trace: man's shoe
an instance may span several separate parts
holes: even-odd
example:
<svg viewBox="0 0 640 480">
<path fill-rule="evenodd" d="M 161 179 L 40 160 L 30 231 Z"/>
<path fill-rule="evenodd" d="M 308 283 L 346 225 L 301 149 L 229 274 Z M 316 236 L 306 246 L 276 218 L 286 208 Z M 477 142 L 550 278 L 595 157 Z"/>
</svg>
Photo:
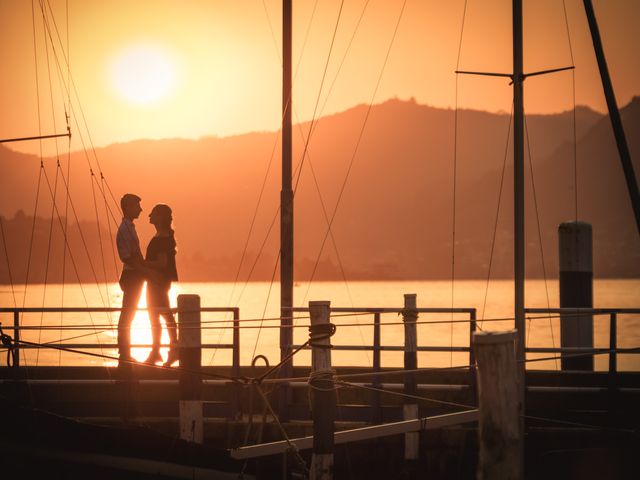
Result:
<svg viewBox="0 0 640 480">
<path fill-rule="evenodd" d="M 152 350 L 147 358 L 144 362 L 146 364 L 154 365 L 159 362 L 163 360 L 161 355 L 159 351 L 156 351 Z"/>
<path fill-rule="evenodd" d="M 131 355 L 120 355 L 118 361 L 118 366 L 121 366 L 130 365 L 137 362 L 136 361 Z"/>
<path fill-rule="evenodd" d="M 179 360 L 179 350 L 176 348 L 171 348 L 169 351 L 167 359 L 165 363 L 164 364 L 165 367 L 171 367 L 173 363 L 174 363 Z"/>
</svg>

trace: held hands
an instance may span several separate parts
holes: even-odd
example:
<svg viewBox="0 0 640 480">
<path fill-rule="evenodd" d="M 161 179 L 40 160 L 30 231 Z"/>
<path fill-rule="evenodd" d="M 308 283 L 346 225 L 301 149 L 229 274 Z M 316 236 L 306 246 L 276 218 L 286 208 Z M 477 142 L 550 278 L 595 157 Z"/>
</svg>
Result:
<svg viewBox="0 0 640 480">
<path fill-rule="evenodd" d="M 157 271 L 150 268 L 145 268 L 144 271 L 145 276 L 147 280 L 148 281 L 152 283 L 160 284 L 164 282 L 164 277 L 162 273 Z"/>
</svg>

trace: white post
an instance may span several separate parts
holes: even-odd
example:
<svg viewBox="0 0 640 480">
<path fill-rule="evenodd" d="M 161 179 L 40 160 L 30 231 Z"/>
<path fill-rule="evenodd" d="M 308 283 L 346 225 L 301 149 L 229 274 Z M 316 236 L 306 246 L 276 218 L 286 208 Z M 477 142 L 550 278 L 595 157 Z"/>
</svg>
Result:
<svg viewBox="0 0 640 480">
<path fill-rule="evenodd" d="M 477 476 L 477 480 L 494 479 L 507 479 L 516 480 L 524 478 L 523 442 L 520 424 L 520 390 L 516 357 L 516 330 L 504 332 L 479 332 L 474 334 L 474 345 L 478 367 L 478 385 L 480 417 L 479 422 L 479 431 L 480 449 Z"/>
<path fill-rule="evenodd" d="M 336 395 L 334 390 L 333 373 L 331 366 L 331 347 L 330 338 L 332 331 L 332 327 L 329 321 L 330 317 L 330 301 L 313 301 L 309 303 L 310 317 L 310 343 L 312 350 L 312 373 L 309 382 L 312 392 L 313 442 L 313 449 L 311 469 L 311 480 L 333 480 L 334 453 L 334 425 L 336 405 Z"/>
<path fill-rule="evenodd" d="M 201 368 L 201 344 L 200 297 L 196 295 L 178 295 L 178 326 L 180 350 L 179 354 L 180 368 L 180 399 L 179 403 L 180 423 L 180 438 L 186 440 L 198 443 L 203 443 L 203 415 L 202 392 L 202 379 L 199 373 Z"/>
<path fill-rule="evenodd" d="M 404 294 L 404 304 L 403 317 L 405 337 L 404 364 L 405 370 L 410 371 L 417 369 L 417 330 L 416 326 L 417 316 L 417 294 Z M 419 432 L 411 432 L 405 434 L 405 460 L 419 460 Z M 419 418 L 418 405 L 416 399 L 405 398 L 403 406 L 403 416 L 404 420 L 410 420 Z M 405 373 L 404 386 L 404 393 L 408 395 L 416 396 L 417 392 L 417 385 L 415 373 Z"/>
</svg>

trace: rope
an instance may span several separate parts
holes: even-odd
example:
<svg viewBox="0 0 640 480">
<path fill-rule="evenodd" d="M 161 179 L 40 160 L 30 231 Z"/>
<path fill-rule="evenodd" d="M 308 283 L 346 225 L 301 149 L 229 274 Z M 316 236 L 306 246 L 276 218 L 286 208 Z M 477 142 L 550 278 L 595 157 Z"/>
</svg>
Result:
<svg viewBox="0 0 640 480">
<path fill-rule="evenodd" d="M 181 367 L 166 367 L 163 365 L 148 364 L 146 363 L 142 364 L 134 360 L 123 360 L 118 357 L 69 348 L 51 343 L 40 344 L 21 339 L 13 342 L 14 347 L 22 345 L 41 348 L 46 348 L 53 349 L 65 352 L 94 357 L 131 365 L 142 365 L 146 367 L 160 369 L 183 372 L 198 376 L 225 380 L 244 385 L 251 383 L 251 379 L 240 376 L 231 376 L 211 373 L 200 370 L 192 370 Z"/>
<path fill-rule="evenodd" d="M 352 306 L 354 305 L 341 256 L 335 239 L 325 204 L 309 152 L 307 150 L 307 156 L 313 180 L 320 202 L 324 218 L 327 225 L 340 271 L 347 293 L 350 302 Z M 327 93 L 323 104 L 317 117 L 321 117 L 333 90 L 335 84 L 350 50 L 354 39 L 359 28 L 363 17 L 370 0 L 367 0 L 364 5 L 355 27 L 330 86 Z M 301 123 L 297 118 L 300 133 L 302 140 L 305 141 Z M 362 345 L 366 344 L 365 343 L 363 332 L 359 329 L 359 333 Z M 301 304 L 304 305 L 309 292 L 310 283 Z M 371 359 L 366 351 L 365 356 L 370 367 L 371 365 Z"/>
<path fill-rule="evenodd" d="M 406 5 L 406 0 L 403 3 L 403 4 L 397 20 L 391 40 L 385 56 L 381 70 L 379 75 L 370 101 L 356 142 L 355 147 L 342 183 L 330 221 L 319 250 L 319 252 L 316 258 L 305 297 L 307 298 L 310 286 L 314 278 L 320 258 L 333 224 L 348 180 L 364 133 L 377 92 L 391 52 Z"/>
<path fill-rule="evenodd" d="M 311 123 L 309 136 L 308 136 L 302 156 L 301 160 L 297 168 L 298 173 L 297 178 L 295 184 L 293 195 L 295 196 L 297 190 L 298 184 L 302 170 L 302 168 L 307 150 L 309 141 L 313 130 L 313 126 L 315 119 L 316 112 L 325 78 L 335 39 L 342 11 L 344 0 L 341 3 L 335 28 L 327 58 L 325 65 L 325 68 L 322 79 Z M 250 271 L 247 279 L 247 283 L 263 250 L 265 244 L 272 230 L 274 224 L 277 217 L 277 214 L 280 210 L 279 206 L 276 213 L 269 227 L 263 243 L 260 248 L 259 252 L 253 265 Z M 264 310 L 266 313 L 266 310 L 268 303 L 277 268 L 278 261 L 276 261 L 276 266 L 273 273 L 268 295 Z M 254 349 L 254 355 L 257 348 L 258 341 L 260 335 L 258 335 Z M 211 361 L 212 362 L 216 352 L 215 350 L 212 356 Z M 246 286 L 246 282 L 241 294 L 242 295 Z M 279 251 L 278 260 L 282 254 Z M 257 213 L 257 206 L 254 215 L 254 221 L 255 219 L 255 213 Z M 246 244 L 248 244 L 250 233 L 249 235 Z M 267 17 L 270 24 L 270 20 L 267 13 Z M 266 175 L 263 184 L 264 189 L 264 182 L 266 182 Z M 252 222 L 252 226 L 250 230 L 251 231 L 253 227 L 253 220 Z M 270 159 L 269 166 L 272 164 Z M 257 204 L 259 205 L 260 198 Z M 288 101 L 291 101 L 290 97 Z M 239 266 L 238 273 L 240 269 Z M 314 11 L 315 13 L 315 6 Z M 273 160 L 273 153 L 272 158 Z M 310 23 L 309 26 L 310 29 Z M 284 116 L 284 110 L 283 113 Z"/>
<path fill-rule="evenodd" d="M 532 161 L 531 147 L 526 116 L 524 114 L 524 127 L 526 135 L 526 139 L 532 188 L 538 235 L 538 240 L 540 248 L 541 259 L 546 298 L 547 302 L 547 308 L 550 309 L 550 300 L 545 261 L 543 244 L 541 231 L 540 218 L 535 183 L 535 179 Z M 550 318 L 549 323 L 553 348 L 555 348 L 555 341 L 553 327 L 553 325 Z M 528 324 L 527 335 L 530 341 L 530 333 L 531 323 L 529 320 Z M 558 368 L 557 360 L 554 367 Z"/>
<path fill-rule="evenodd" d="M 521 415 L 521 417 L 530 420 L 534 420 L 565 425 L 599 430 L 617 433 L 628 433 L 636 435 L 638 434 L 638 430 L 625 429 L 606 427 L 583 423 L 564 420 L 542 417 L 527 415 Z"/>
<path fill-rule="evenodd" d="M 457 149 L 458 139 L 458 111 L 459 77 L 457 74 L 455 77 L 454 124 L 453 166 L 453 182 L 452 205 L 452 245 L 451 268 L 451 306 L 453 309 L 455 296 L 455 255 L 456 233 L 456 210 L 457 188 L 457 161 L 458 153 Z M 467 7 L 467 0 L 465 0 L 461 24 L 456 66 L 456 71 L 458 71 L 461 57 L 464 29 Z M 453 345 L 453 326 L 451 326 L 450 333 L 450 345 Z M 453 365 L 453 353 L 450 354 L 450 365 Z"/>
<path fill-rule="evenodd" d="M 7 334 L 4 333 L 2 329 L 2 325 L 0 322 L 0 343 L 3 347 L 7 349 L 7 357 L 6 361 L 7 367 L 11 368 L 15 365 L 16 357 L 17 353 L 15 345 L 12 338 Z"/>
<path fill-rule="evenodd" d="M 280 253 L 276 259 L 276 260 L 272 274 L 272 276 L 267 294 L 267 298 L 265 303 L 262 316 L 265 316 L 275 278 L 280 257 Z M 254 357 L 256 352 L 260 337 L 264 320 L 261 319 L 256 340 L 254 344 L 254 348 L 252 353 L 252 357 Z"/>
<path fill-rule="evenodd" d="M 262 398 L 265 405 L 273 417 L 277 426 L 281 433 L 284 439 L 287 443 L 289 447 L 289 451 L 293 453 L 294 458 L 298 463 L 305 473 L 308 478 L 309 471 L 305 461 L 301 456 L 296 446 L 292 443 L 287 434 L 284 428 L 277 415 L 276 415 L 265 394 L 262 390 L 259 385 L 256 385 L 256 390 Z"/>
<path fill-rule="evenodd" d="M 4 226 L 4 218 L 0 215 L 0 233 L 2 238 L 5 260 L 7 265 L 7 269 L 13 301 L 15 307 L 17 307 L 17 303 L 13 278 L 11 267 L 9 259 L 8 246 Z"/>
<path fill-rule="evenodd" d="M 314 128 L 316 117 L 318 107 L 327 72 L 337 33 L 344 4 L 344 0 L 342 0 L 340 4 L 339 10 L 331 40 L 329 50 L 325 64 L 316 101 L 309 128 L 309 133 L 307 137 L 301 157 L 300 166 L 293 190 L 294 190 L 294 196 L 297 191 L 302 172 L 305 159 L 308 149 L 309 144 Z"/>
<path fill-rule="evenodd" d="M 105 302 L 100 291 L 99 284 L 91 258 L 87 246 L 73 202 L 70 196 L 69 186 L 63 174 L 61 176 L 64 182 L 67 194 L 66 199 L 66 206 L 71 205 L 78 228 L 92 272 L 98 288 L 98 292 L 104 306 Z M 45 30 L 51 41 L 51 46 L 60 76 L 62 76 L 59 59 L 54 43 L 49 23 L 47 18 L 45 6 L 41 1 L 40 6 L 43 16 L 43 23 Z M 88 305 L 80 279 L 71 250 L 68 244 L 66 225 L 63 228 L 66 246 L 69 250 L 76 275 L 78 279 L 83 296 L 85 299 L 85 303 Z M 53 193 L 45 170 L 41 159 L 41 165 L 49 190 L 52 195 L 52 202 L 60 223 L 62 223 L 56 204 L 56 199 Z M 60 36 L 50 4 L 48 4 L 51 19 L 54 25 L 58 40 L 58 41 L 62 47 L 62 43 Z M 67 73 L 72 82 L 74 82 L 70 74 L 70 65 L 63 48 L 62 49 L 62 54 L 67 66 Z M 86 150 L 84 147 L 84 142 L 80 128 L 75 117 L 74 117 L 81 141 L 86 155 Z M 70 98 L 70 88 L 61 80 L 69 98 Z M 34 19 L 34 51 L 35 49 L 35 17 Z M 99 168 L 100 168 L 99 162 L 95 153 L 95 148 L 94 151 L 94 155 Z M 40 124 L 39 101 L 38 102 L 38 112 L 39 124 Z M 78 99 L 77 90 L 75 90 L 75 84 L 73 84 L 75 94 Z M 32 4 L 32 16 L 34 16 L 33 2 Z M 73 106 L 70 101 L 70 108 L 73 112 Z M 82 110 L 82 107 L 78 100 L 78 104 Z M 90 161 L 89 163 L 89 167 L 92 174 L 91 168 Z M 67 123 L 70 116 L 67 115 Z M 69 170 L 70 161 L 67 165 Z M 37 82 L 37 71 L 36 73 L 36 84 Z M 68 219 L 68 215 L 65 215 L 65 218 Z M 90 313 L 92 323 L 93 319 Z M 85 120 L 85 128 L 86 126 L 86 118 Z M 104 192 L 100 192 L 104 195 Z M 26 288 L 25 290 L 25 296 L 26 294 Z M 99 343 L 99 338 L 97 338 L 97 339 Z M 88 155 L 87 160 L 89 160 Z M 57 176 L 58 171 L 56 173 Z M 63 283 L 64 285 L 64 278 Z"/>
<path fill-rule="evenodd" d="M 575 220 L 578 221 L 578 180 L 577 157 L 577 130 L 576 107 L 576 95 L 575 72 L 575 68 L 571 70 L 572 76 L 572 96 L 573 104 L 572 108 L 573 132 L 573 153 L 574 181 L 574 198 Z M 563 0 L 562 4 L 568 44 L 571 63 L 571 67 L 575 66 L 573 51 L 570 32 L 567 12 L 565 0 Z"/>
<path fill-rule="evenodd" d="M 590 356 L 601 355 L 609 355 L 615 353 L 625 353 L 627 354 L 640 353 L 640 347 L 631 347 L 629 348 L 621 348 L 596 351 L 585 353 L 563 354 L 558 356 L 537 358 L 533 359 L 528 359 L 523 361 L 519 361 L 519 363 L 531 363 L 545 361 L 566 359 L 567 358 L 573 358 Z"/>
<path fill-rule="evenodd" d="M 494 224 L 492 239 L 486 283 L 481 318 L 478 327 L 481 332 L 486 311 L 486 306 L 490 281 L 491 276 L 492 264 L 494 255 L 497 233 L 502 194 L 505 176 L 507 159 L 509 148 L 509 142 L 511 134 L 511 127 L 513 119 L 513 103 L 512 101 L 507 134 L 507 139 L 505 147 L 500 184 L 498 191 L 498 195 L 496 213 Z"/>
<path fill-rule="evenodd" d="M 42 297 L 42 307 L 44 308 L 45 303 L 48 279 L 52 244 L 52 240 L 54 220 L 53 203 L 50 215 L 51 218 L 49 226 L 48 242 L 45 266 L 45 272 L 44 285 Z M 55 110 L 55 106 L 53 100 L 53 91 L 51 79 L 51 74 L 49 52 L 47 41 L 46 31 L 43 29 L 48 79 L 50 101 L 53 127 L 53 132 L 57 131 Z M 58 168 L 56 168 L 56 173 L 54 183 L 53 199 L 57 198 L 58 176 Z M 57 165 L 59 166 L 58 138 L 55 138 L 55 148 Z M 39 363 L 39 349 L 36 353 L 36 367 Z M 40 326 L 42 326 L 44 314 L 42 311 L 40 318 Z M 42 330 L 38 331 L 38 342 L 40 342 Z M 44 11 L 42 11 L 43 17 L 43 23 L 46 21 Z"/>
<path fill-rule="evenodd" d="M 351 383 L 338 380 L 336 383 L 346 387 L 358 388 L 371 391 L 379 392 L 404 398 L 440 404 L 449 406 L 453 406 L 468 409 L 475 409 L 479 408 L 476 406 L 441 400 L 398 392 L 370 386 Z"/>
</svg>

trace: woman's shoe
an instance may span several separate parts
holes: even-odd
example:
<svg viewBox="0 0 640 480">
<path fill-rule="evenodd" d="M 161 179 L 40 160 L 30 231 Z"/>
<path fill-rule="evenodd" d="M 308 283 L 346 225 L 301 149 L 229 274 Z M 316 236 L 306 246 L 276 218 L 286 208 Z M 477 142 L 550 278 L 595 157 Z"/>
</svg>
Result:
<svg viewBox="0 0 640 480">
<path fill-rule="evenodd" d="M 170 367 L 174 363 L 179 360 L 179 350 L 176 348 L 170 348 L 167 358 L 166 362 L 164 364 L 165 367 Z"/>
<path fill-rule="evenodd" d="M 146 364 L 154 365 L 159 362 L 162 361 L 162 357 L 159 351 L 152 350 L 147 358 L 144 362 Z"/>
</svg>

